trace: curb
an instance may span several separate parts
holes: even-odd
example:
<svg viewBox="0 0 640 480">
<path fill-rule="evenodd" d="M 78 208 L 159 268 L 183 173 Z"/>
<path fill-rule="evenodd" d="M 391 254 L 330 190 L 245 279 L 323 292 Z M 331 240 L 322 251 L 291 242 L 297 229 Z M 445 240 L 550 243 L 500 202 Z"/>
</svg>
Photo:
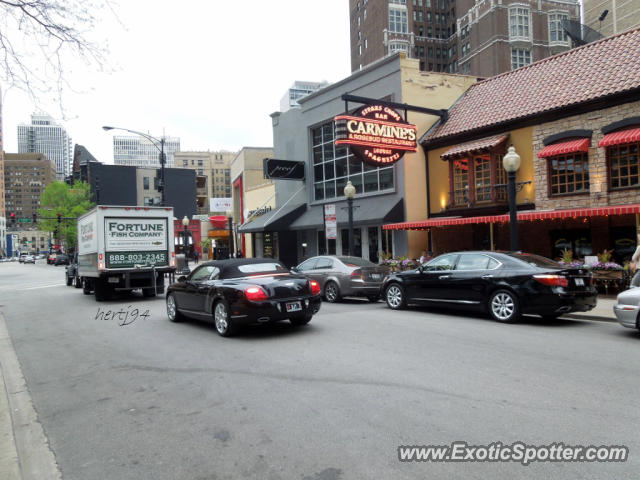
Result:
<svg viewBox="0 0 640 480">
<path fill-rule="evenodd" d="M 562 317 L 570 318 L 576 320 L 585 320 L 598 321 L 612 323 L 617 323 L 617 319 L 614 317 L 608 317 L 595 315 L 583 314 L 567 314 Z"/>
<path fill-rule="evenodd" d="M 0 474 L 4 475 L 4 467 L 10 476 L 2 477 L 20 480 L 60 480 L 62 476 L 34 407 L 17 357 L 5 323 L 4 317 L 0 312 L 0 374 L 3 380 L 0 390 L 0 448 Z"/>
</svg>

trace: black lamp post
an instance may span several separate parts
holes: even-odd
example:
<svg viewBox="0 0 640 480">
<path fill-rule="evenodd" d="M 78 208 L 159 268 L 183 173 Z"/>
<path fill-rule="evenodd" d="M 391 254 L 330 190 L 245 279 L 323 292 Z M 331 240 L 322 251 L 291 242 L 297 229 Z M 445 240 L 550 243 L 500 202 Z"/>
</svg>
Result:
<svg viewBox="0 0 640 480">
<path fill-rule="evenodd" d="M 103 126 L 103 130 L 107 131 L 112 130 L 120 130 L 139 135 L 149 140 L 159 151 L 159 160 L 161 168 L 160 177 L 160 181 L 158 187 L 161 193 L 161 206 L 165 206 L 165 169 L 166 157 L 164 151 L 165 137 L 157 138 L 141 132 L 119 127 Z M 159 148 L 156 142 L 161 143 Z"/>
<path fill-rule="evenodd" d="M 507 153 L 503 158 L 503 168 L 507 171 L 508 181 L 508 193 L 510 220 L 510 247 L 511 251 L 518 251 L 518 231 L 517 218 L 516 195 L 516 173 L 520 166 L 521 161 L 520 157 L 516 152 L 512 144 L 508 149 Z"/>
<path fill-rule="evenodd" d="M 233 218 L 233 212 L 234 211 L 230 210 L 227 213 L 228 218 L 229 240 L 229 257 L 227 258 L 232 258 L 234 251 Z"/>
<path fill-rule="evenodd" d="M 183 249 L 185 256 L 185 265 L 188 270 L 188 266 L 189 244 L 188 242 L 189 234 L 188 228 L 189 224 L 189 220 L 187 216 L 185 216 L 182 220 L 183 228 L 184 226 L 183 237 L 183 244 L 184 248 Z"/>
<path fill-rule="evenodd" d="M 347 199 L 348 209 L 348 232 L 349 246 L 348 255 L 353 257 L 354 253 L 354 248 L 353 215 L 353 201 L 356 191 L 355 187 L 353 186 L 351 181 L 348 181 L 344 189 L 344 194 Z"/>
</svg>

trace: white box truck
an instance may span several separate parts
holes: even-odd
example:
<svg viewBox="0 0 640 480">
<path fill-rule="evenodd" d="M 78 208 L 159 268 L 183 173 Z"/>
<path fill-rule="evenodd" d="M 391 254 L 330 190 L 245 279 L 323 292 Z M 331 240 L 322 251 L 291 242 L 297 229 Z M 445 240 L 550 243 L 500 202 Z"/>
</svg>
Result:
<svg viewBox="0 0 640 480">
<path fill-rule="evenodd" d="M 129 291 L 141 288 L 144 296 L 154 296 L 158 293 L 164 293 L 164 274 L 175 271 L 173 208 L 169 207 L 108 206 L 100 205 L 78 218 L 78 273 L 85 294 L 95 293 L 95 298 L 99 301 L 107 299 L 116 291 Z"/>
</svg>

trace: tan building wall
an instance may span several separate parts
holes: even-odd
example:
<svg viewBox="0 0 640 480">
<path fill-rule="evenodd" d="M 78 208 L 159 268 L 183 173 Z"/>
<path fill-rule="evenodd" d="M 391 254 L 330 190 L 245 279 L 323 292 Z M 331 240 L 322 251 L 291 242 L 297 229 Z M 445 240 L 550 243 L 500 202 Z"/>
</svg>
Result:
<svg viewBox="0 0 640 480">
<path fill-rule="evenodd" d="M 251 215 L 253 211 L 264 208 L 269 208 L 273 209 L 276 207 L 275 200 L 275 183 L 268 183 L 245 191 L 244 200 L 244 215 L 245 221 Z M 245 257 L 254 257 L 255 253 L 253 250 L 253 234 L 245 234 L 245 242 L 246 246 Z M 251 218 L 258 218 L 256 215 Z"/>
<path fill-rule="evenodd" d="M 155 178 L 158 170 L 154 168 L 138 168 L 136 171 L 136 196 L 139 206 L 147 206 L 160 205 L 161 201 L 162 193 L 157 190 Z M 147 181 L 148 188 L 145 189 L 145 177 Z"/>
<path fill-rule="evenodd" d="M 419 63 L 416 59 L 402 59 L 402 102 L 412 105 L 418 105 L 435 109 L 447 109 L 457 101 L 467 89 L 477 81 L 476 77 L 430 72 L 420 72 Z M 404 177 L 406 197 L 406 221 L 416 221 L 428 218 L 427 205 L 427 178 L 425 152 L 420 146 L 417 152 L 405 154 L 403 160 L 406 173 Z M 408 236 L 410 257 L 419 257 L 422 250 L 427 248 L 427 232 L 409 231 Z M 408 121 L 415 124 L 419 135 L 425 132 L 438 120 L 436 116 L 413 112 L 408 112 Z M 429 174 L 434 175 L 430 170 Z"/>
<path fill-rule="evenodd" d="M 6 153 L 4 164 L 4 181 L 6 208 L 7 214 L 16 213 L 16 218 L 31 218 L 41 206 L 40 199 L 46 187 L 55 180 L 55 166 L 53 160 L 48 160 L 44 154 L 34 153 Z"/>
<path fill-rule="evenodd" d="M 18 244 L 17 249 L 22 253 L 42 253 L 48 251 L 49 247 L 49 239 L 52 238 L 50 232 L 37 230 L 20 230 L 16 231 L 12 231 L 11 233 L 18 235 Z"/>
<path fill-rule="evenodd" d="M 584 20 L 585 24 L 605 36 L 613 35 L 640 26 L 640 0 L 583 0 Z M 608 9 L 608 13 L 602 23 L 598 20 L 603 11 Z"/>
<path fill-rule="evenodd" d="M 588 152 L 589 160 L 589 194 L 579 194 L 550 197 L 548 193 L 548 183 L 547 160 L 537 158 L 535 163 L 536 209 L 550 209 L 592 207 L 611 205 L 640 203 L 640 189 L 634 188 L 615 190 L 610 190 L 609 185 L 606 155 L 606 149 L 597 146 L 603 135 L 601 128 L 615 122 L 628 118 L 637 116 L 640 111 L 640 101 L 637 101 L 575 116 L 556 121 L 543 124 L 535 127 L 532 138 L 533 149 L 536 154 L 543 148 L 543 139 L 551 135 L 570 130 L 583 129 L 592 130 L 591 144 Z"/>
</svg>

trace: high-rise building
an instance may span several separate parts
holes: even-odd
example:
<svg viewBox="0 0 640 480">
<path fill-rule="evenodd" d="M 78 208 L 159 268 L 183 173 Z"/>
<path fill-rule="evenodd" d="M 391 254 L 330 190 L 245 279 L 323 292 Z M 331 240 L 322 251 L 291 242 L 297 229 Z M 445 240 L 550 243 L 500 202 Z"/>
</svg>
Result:
<svg viewBox="0 0 640 480">
<path fill-rule="evenodd" d="M 198 214 L 208 214 L 210 211 L 210 198 L 231 198 L 230 167 L 232 161 L 238 152 L 218 151 L 212 152 L 175 152 L 175 168 L 186 168 L 195 170 L 196 174 L 197 196 L 197 200 Z"/>
<path fill-rule="evenodd" d="M 319 82 L 295 81 L 293 85 L 288 89 L 286 93 L 282 98 L 280 102 L 280 112 L 284 112 L 292 108 L 299 107 L 298 99 L 299 99 L 328 85 L 327 81 Z"/>
<path fill-rule="evenodd" d="M 18 125 L 18 153 L 41 153 L 48 159 L 53 161 L 55 165 L 56 178 L 59 180 L 64 180 L 66 176 L 70 175 L 72 167 L 72 140 L 64 127 L 56 123 L 52 117 L 43 113 L 37 113 L 31 115 L 31 125 L 24 124 Z"/>
<path fill-rule="evenodd" d="M 133 136 L 113 136 L 114 165 L 123 165 L 145 167 L 159 167 L 160 163 L 159 159 L 161 150 L 160 142 L 156 142 L 142 136 L 135 135 Z M 165 167 L 173 167 L 174 163 L 174 153 L 180 150 L 180 139 L 175 137 L 165 137 L 164 152 L 166 160 Z"/>
<path fill-rule="evenodd" d="M 466 74 L 485 77 L 496 75 L 555 54 L 570 48 L 570 41 L 560 26 L 561 20 L 565 18 L 579 20 L 581 11 L 577 0 L 350 0 L 350 39 L 352 71 L 359 70 L 381 58 L 399 51 L 419 60 L 421 70 Z"/>
<path fill-rule="evenodd" d="M 584 24 L 600 33 L 604 36 L 610 36 L 640 26 L 640 0 L 583 0 Z"/>
<path fill-rule="evenodd" d="M 4 164 L 3 136 L 2 117 L 2 93 L 0 89 L 0 256 L 4 256 L 7 252 L 6 245 L 6 223 L 5 200 Z"/>
<path fill-rule="evenodd" d="M 56 171 L 54 162 L 41 153 L 5 153 L 5 185 L 6 209 L 9 214 L 15 213 L 16 219 L 27 219 L 31 220 L 33 216 L 41 206 L 41 196 L 47 186 L 56 180 Z M 29 224 L 20 224 L 21 228 Z"/>
</svg>

